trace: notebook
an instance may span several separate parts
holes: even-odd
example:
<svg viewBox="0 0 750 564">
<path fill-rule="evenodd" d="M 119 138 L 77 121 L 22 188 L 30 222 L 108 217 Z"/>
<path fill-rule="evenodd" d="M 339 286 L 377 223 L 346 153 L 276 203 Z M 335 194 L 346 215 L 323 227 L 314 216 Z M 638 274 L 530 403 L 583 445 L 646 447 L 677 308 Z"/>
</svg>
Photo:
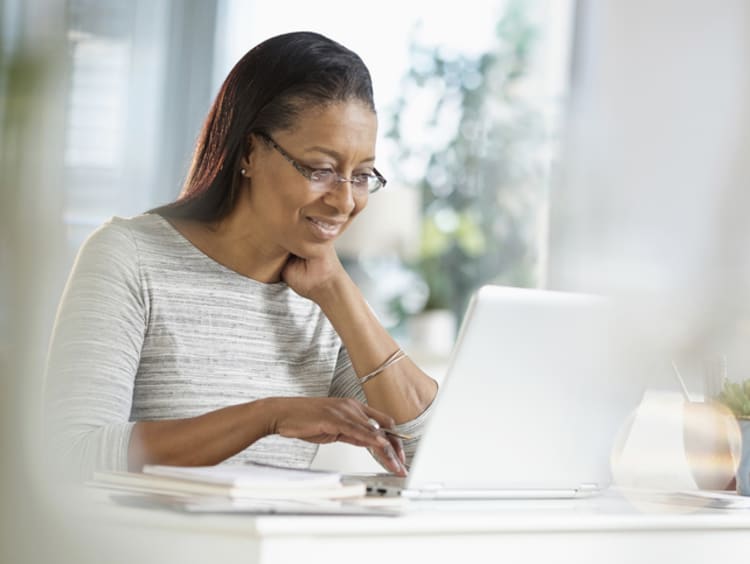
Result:
<svg viewBox="0 0 750 564">
<path fill-rule="evenodd" d="M 589 295 L 485 285 L 472 297 L 452 353 L 449 366 L 407 478 L 389 476 L 367 478 L 368 494 L 437 499 L 516 498 L 569 498 L 596 493 L 610 484 L 609 454 L 617 433 L 646 390 L 646 382 L 622 369 L 618 360 L 612 312 L 605 298 Z"/>
<path fill-rule="evenodd" d="M 243 464 L 187 467 L 183 466 L 145 465 L 142 472 L 95 472 L 93 481 L 89 482 L 89 486 L 115 490 L 161 495 L 188 496 L 214 498 L 229 498 L 234 500 L 251 499 L 340 499 L 364 496 L 365 490 L 361 483 L 343 483 L 339 473 L 272 466 L 251 462 Z"/>
</svg>

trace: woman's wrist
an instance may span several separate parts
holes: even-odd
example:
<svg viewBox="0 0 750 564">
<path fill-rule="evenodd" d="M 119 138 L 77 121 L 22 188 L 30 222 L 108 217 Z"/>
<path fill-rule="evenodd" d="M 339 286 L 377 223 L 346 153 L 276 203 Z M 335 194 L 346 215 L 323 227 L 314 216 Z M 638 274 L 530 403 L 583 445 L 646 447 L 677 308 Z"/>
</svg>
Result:
<svg viewBox="0 0 750 564">
<path fill-rule="evenodd" d="M 251 402 L 252 408 L 256 415 L 260 414 L 264 436 L 277 434 L 278 425 L 283 414 L 284 398 L 280 397 L 268 397 Z"/>
<path fill-rule="evenodd" d="M 325 284 L 320 286 L 316 290 L 309 298 L 319 305 L 329 318 L 334 308 L 342 306 L 342 300 L 346 298 L 354 286 L 353 282 L 345 271 L 342 274 L 333 278 Z"/>
</svg>

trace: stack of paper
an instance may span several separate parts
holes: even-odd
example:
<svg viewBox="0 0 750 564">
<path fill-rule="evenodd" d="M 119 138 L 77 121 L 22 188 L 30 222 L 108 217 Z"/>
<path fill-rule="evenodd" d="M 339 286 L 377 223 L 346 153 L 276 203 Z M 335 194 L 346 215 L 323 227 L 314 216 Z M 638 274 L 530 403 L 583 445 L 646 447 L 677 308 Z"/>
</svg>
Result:
<svg viewBox="0 0 750 564">
<path fill-rule="evenodd" d="M 276 467 L 250 463 L 241 465 L 225 465 L 193 467 L 146 465 L 141 473 L 125 472 L 97 472 L 91 485 L 132 492 L 180 496 L 205 496 L 213 498 L 246 499 L 339 499 L 365 496 L 365 485 L 358 482 L 343 483 L 338 473 Z"/>
<path fill-rule="evenodd" d="M 204 467 L 187 467 L 148 465 L 140 472 L 97 472 L 89 485 L 100 490 L 108 490 L 109 498 L 121 504 L 142 507 L 158 507 L 190 512 L 215 513 L 377 515 L 395 515 L 400 513 L 401 507 L 381 507 L 366 503 L 366 485 L 361 482 L 342 479 L 339 473 L 276 467 L 250 463 L 241 465 L 223 465 Z"/>
</svg>

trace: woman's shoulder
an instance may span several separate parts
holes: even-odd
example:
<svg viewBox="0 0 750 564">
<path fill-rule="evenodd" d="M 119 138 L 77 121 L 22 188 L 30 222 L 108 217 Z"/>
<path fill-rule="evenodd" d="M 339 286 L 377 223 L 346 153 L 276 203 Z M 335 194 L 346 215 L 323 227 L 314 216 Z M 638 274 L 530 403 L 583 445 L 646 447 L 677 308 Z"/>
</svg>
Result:
<svg viewBox="0 0 750 564">
<path fill-rule="evenodd" d="M 153 219 L 137 216 L 132 218 L 112 217 L 93 230 L 83 242 L 77 253 L 75 271 L 80 272 L 126 272 L 130 273 L 137 272 L 139 263 L 140 251 L 142 244 L 143 234 L 150 229 L 149 224 L 153 223 Z"/>
<path fill-rule="evenodd" d="M 170 231 L 169 224 L 162 218 L 154 214 L 143 214 L 131 217 L 113 216 L 95 229 L 86 239 L 79 250 L 78 261 L 87 260 L 99 261 L 103 264 L 119 263 L 128 264 L 140 262 L 141 258 L 154 254 L 170 254 L 170 247 L 178 244 Z"/>
<path fill-rule="evenodd" d="M 160 215 L 146 213 L 130 217 L 113 216 L 92 232 L 87 241 L 88 246 L 94 245 L 98 246 L 139 247 L 156 243 L 161 245 L 173 237 L 168 223 Z"/>
<path fill-rule="evenodd" d="M 137 236 L 147 234 L 165 234 L 167 225 L 165 225 L 166 220 L 157 214 L 149 213 L 145 213 L 129 217 L 113 216 L 101 225 L 98 230 L 112 231 L 131 234 L 131 236 Z"/>
</svg>

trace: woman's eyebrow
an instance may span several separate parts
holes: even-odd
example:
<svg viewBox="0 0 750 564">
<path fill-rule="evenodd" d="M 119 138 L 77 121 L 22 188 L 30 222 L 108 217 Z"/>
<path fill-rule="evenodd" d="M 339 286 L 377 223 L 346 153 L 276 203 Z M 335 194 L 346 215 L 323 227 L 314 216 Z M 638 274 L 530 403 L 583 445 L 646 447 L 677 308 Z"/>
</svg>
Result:
<svg viewBox="0 0 750 564">
<path fill-rule="evenodd" d="M 325 154 L 334 158 L 339 161 L 344 160 L 341 154 L 333 149 L 327 147 L 319 146 L 313 146 L 306 149 L 305 153 L 313 152 L 317 152 Z M 370 162 L 374 162 L 376 157 L 372 156 L 362 160 L 361 163 Z"/>
</svg>

